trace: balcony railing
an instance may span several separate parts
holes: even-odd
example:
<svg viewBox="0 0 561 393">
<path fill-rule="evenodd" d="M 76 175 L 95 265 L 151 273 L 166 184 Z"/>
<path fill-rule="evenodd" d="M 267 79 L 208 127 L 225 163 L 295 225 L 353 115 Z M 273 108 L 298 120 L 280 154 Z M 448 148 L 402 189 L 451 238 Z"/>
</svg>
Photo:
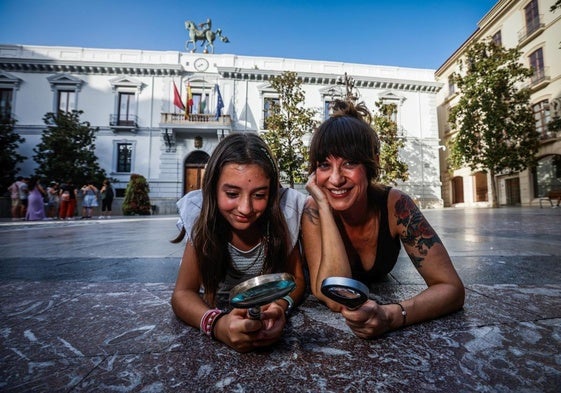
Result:
<svg viewBox="0 0 561 393">
<path fill-rule="evenodd" d="M 545 24 L 540 21 L 543 20 L 543 15 L 540 15 L 534 19 L 518 32 L 518 40 L 520 45 L 524 45 L 530 39 L 537 35 L 545 29 Z"/>
<path fill-rule="evenodd" d="M 543 87 L 549 83 L 551 79 L 549 72 L 549 67 L 545 67 L 542 69 L 534 69 L 534 72 L 530 78 L 530 80 L 524 87 L 528 88 L 534 91 Z"/>
<path fill-rule="evenodd" d="M 118 114 L 111 114 L 109 123 L 110 127 L 120 129 L 133 129 L 138 128 L 138 116 L 134 115 L 128 115 L 124 117 Z"/>
<path fill-rule="evenodd" d="M 179 113 L 161 113 L 161 124 L 166 124 L 180 126 L 187 126 L 203 125 L 214 126 L 231 126 L 231 119 L 230 115 L 225 115 L 217 117 L 213 114 L 191 114 L 186 118 L 185 114 Z"/>
</svg>

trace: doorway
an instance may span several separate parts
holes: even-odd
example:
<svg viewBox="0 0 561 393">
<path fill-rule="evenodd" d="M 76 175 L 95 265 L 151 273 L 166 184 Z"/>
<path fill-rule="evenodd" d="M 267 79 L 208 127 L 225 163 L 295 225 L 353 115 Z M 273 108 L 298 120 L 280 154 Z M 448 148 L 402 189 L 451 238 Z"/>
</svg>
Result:
<svg viewBox="0 0 561 393">
<path fill-rule="evenodd" d="M 510 206 L 517 205 L 521 205 L 520 188 L 520 184 L 518 176 L 517 178 L 511 178 L 505 180 L 506 204 Z"/>
<path fill-rule="evenodd" d="M 464 203 L 463 177 L 454 177 L 452 180 L 452 204 Z"/>
<path fill-rule="evenodd" d="M 187 157 L 185 161 L 184 174 L 184 194 L 197 189 L 201 189 L 206 163 L 208 162 L 209 156 L 206 152 L 202 151 L 194 151 Z"/>
</svg>

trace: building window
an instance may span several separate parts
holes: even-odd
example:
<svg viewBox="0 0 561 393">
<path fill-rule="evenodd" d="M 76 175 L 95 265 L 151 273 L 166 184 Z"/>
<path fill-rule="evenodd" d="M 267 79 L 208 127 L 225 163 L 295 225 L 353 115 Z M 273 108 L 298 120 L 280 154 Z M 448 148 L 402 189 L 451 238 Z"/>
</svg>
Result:
<svg viewBox="0 0 561 393">
<path fill-rule="evenodd" d="M 57 113 L 59 111 L 70 112 L 78 109 L 78 93 L 80 92 L 83 81 L 73 76 L 65 74 L 57 74 L 47 78 L 51 86 L 51 90 L 54 92 L 53 101 L 53 112 Z"/>
<path fill-rule="evenodd" d="M 454 75 L 450 75 L 448 78 L 448 88 L 449 92 L 448 93 L 450 97 L 456 93 L 456 85 L 454 79 Z"/>
<path fill-rule="evenodd" d="M 529 59 L 530 66 L 533 70 L 533 74 L 531 78 L 532 84 L 542 81 L 545 77 L 545 70 L 544 65 L 543 52 L 542 48 L 540 48 L 530 54 Z"/>
<path fill-rule="evenodd" d="M 550 113 L 548 101 L 544 100 L 535 104 L 532 106 L 534 115 L 536 130 L 540 135 L 543 138 L 547 137 L 547 124 L 550 120 Z"/>
<path fill-rule="evenodd" d="M 205 92 L 201 93 L 194 93 L 192 94 L 193 104 L 191 110 L 193 114 L 209 114 L 209 100 L 210 98 L 208 92 Z"/>
<path fill-rule="evenodd" d="M 538 5 L 538 0 L 532 0 L 525 8 L 526 35 L 529 35 L 540 28 L 540 21 Z"/>
<path fill-rule="evenodd" d="M 271 97 L 265 97 L 264 99 L 263 112 L 264 113 L 263 118 L 263 128 L 267 130 L 267 120 L 272 114 L 273 105 L 274 106 L 279 106 L 280 102 L 279 98 Z"/>
<path fill-rule="evenodd" d="M 76 92 L 74 91 L 58 90 L 57 107 L 58 111 L 69 112 L 76 110 Z"/>
<path fill-rule="evenodd" d="M 333 101 L 329 100 L 324 102 L 324 120 L 328 119 L 331 116 L 332 112 L 332 107 Z"/>
<path fill-rule="evenodd" d="M 120 142 L 116 144 L 117 152 L 116 168 L 116 172 L 123 173 L 130 173 L 132 168 L 133 144 L 129 142 Z"/>
<path fill-rule="evenodd" d="M 501 46 L 502 44 L 502 35 L 500 30 L 499 29 L 492 37 L 492 42 L 496 44 L 497 46 Z"/>
<path fill-rule="evenodd" d="M 135 94 L 127 92 L 120 92 L 118 98 L 119 102 L 118 107 L 118 115 L 119 125 L 126 126 L 134 126 L 136 122 L 136 115 Z"/>
<path fill-rule="evenodd" d="M 9 88 L 0 88 L 0 117 L 11 117 L 12 115 L 12 107 L 13 93 L 13 89 Z"/>
<path fill-rule="evenodd" d="M 121 77 L 110 80 L 115 95 L 114 111 L 110 118 L 110 125 L 113 126 L 129 127 L 133 128 L 138 127 L 138 108 L 139 96 L 142 90 L 143 85 L 142 82 L 130 77 Z"/>
</svg>

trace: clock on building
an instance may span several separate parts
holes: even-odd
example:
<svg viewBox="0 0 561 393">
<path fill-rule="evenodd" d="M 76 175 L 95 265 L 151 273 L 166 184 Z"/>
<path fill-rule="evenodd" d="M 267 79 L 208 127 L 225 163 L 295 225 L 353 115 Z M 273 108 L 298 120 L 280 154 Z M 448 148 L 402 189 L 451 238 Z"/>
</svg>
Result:
<svg viewBox="0 0 561 393">
<path fill-rule="evenodd" d="M 208 61 L 206 59 L 202 58 L 197 58 L 194 62 L 194 68 L 198 71 L 202 71 L 200 72 L 206 71 L 209 65 Z"/>
</svg>

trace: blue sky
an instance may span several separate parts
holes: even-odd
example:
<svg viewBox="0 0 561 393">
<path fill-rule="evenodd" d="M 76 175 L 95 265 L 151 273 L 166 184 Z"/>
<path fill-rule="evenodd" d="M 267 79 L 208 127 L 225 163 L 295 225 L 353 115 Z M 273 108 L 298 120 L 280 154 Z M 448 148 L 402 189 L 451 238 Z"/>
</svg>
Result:
<svg viewBox="0 0 561 393">
<path fill-rule="evenodd" d="M 461 1 L 423 0 L 380 1 L 374 0 L 340 0 L 336 1 L 294 0 L 273 1 L 263 0 L 149 0 L 0 0 L 0 44 L 48 45 L 105 48 L 183 51 L 188 36 L 184 26 L 185 19 L 199 23 L 212 18 L 213 30 L 220 27 L 231 43 L 215 42 L 215 53 L 304 59 L 408 67 L 436 69 L 475 31 L 478 21 L 496 4 L 497 0 L 465 0 Z"/>
</svg>

